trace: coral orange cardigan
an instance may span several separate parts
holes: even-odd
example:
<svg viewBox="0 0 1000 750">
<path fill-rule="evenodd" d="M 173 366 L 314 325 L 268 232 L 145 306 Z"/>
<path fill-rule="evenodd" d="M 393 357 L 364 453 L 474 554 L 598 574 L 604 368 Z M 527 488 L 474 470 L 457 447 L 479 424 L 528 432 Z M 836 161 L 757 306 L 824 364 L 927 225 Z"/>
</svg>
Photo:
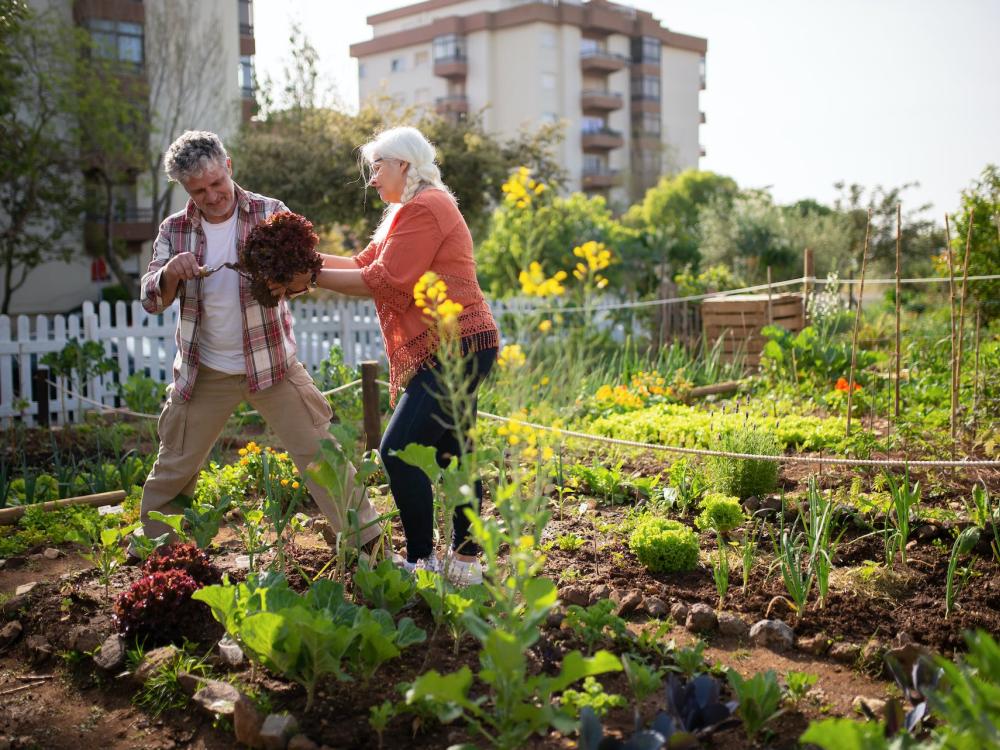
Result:
<svg viewBox="0 0 1000 750">
<path fill-rule="evenodd" d="M 425 189 L 398 209 L 387 235 L 381 242 L 373 242 L 354 259 L 374 300 L 389 362 L 391 399 L 393 403 L 415 372 L 429 364 L 439 345 L 437 334 L 414 301 L 413 288 L 424 272 L 433 271 L 446 283 L 449 298 L 463 305 L 458 324 L 465 351 L 478 351 L 499 346 L 498 328 L 478 283 L 471 234 L 454 201 L 447 192 L 437 189 Z"/>
</svg>

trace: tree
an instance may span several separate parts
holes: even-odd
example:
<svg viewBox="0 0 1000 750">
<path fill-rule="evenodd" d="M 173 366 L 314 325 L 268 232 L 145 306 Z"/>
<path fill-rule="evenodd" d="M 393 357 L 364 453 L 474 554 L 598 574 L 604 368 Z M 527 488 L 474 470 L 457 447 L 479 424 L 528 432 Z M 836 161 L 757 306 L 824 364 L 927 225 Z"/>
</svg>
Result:
<svg viewBox="0 0 1000 750">
<path fill-rule="evenodd" d="M 955 257 L 956 277 L 961 274 L 971 214 L 973 222 L 969 262 L 969 275 L 995 275 L 1000 267 L 1000 167 L 989 163 L 983 170 L 978 180 L 974 181 L 962 194 L 962 209 L 954 216 L 952 247 Z M 1000 318 L 1000 280 L 970 282 L 970 295 L 981 307 L 983 320 L 988 322 Z"/>
<path fill-rule="evenodd" d="M 677 268 L 690 264 L 696 265 L 699 261 L 700 231 L 700 211 L 715 201 L 720 208 L 730 204 L 738 192 L 738 186 L 733 179 L 712 172 L 690 169 L 673 176 L 664 176 L 658 184 L 648 190 L 641 203 L 636 204 L 623 216 L 623 223 L 643 230 L 660 239 L 668 260 Z"/>
<path fill-rule="evenodd" d="M 210 11 L 210 5 L 196 0 L 169 0 L 146 3 L 145 24 L 145 39 L 146 75 L 151 113 L 150 132 L 144 143 L 149 147 L 145 157 L 153 221 L 159 223 L 169 214 L 175 184 L 166 180 L 163 159 L 168 146 L 186 129 L 204 129 L 203 124 L 216 108 L 237 107 L 236 102 L 219 102 L 219 92 L 223 90 L 227 71 L 222 48 L 218 42 L 218 14 Z M 196 17 L 199 23 L 189 23 Z"/>
</svg>

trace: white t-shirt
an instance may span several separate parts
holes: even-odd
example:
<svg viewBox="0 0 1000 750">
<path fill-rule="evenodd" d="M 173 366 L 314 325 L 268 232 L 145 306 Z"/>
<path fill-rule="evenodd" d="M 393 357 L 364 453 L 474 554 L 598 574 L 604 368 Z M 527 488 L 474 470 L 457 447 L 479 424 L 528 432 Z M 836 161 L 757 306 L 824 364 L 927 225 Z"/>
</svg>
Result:
<svg viewBox="0 0 1000 750">
<path fill-rule="evenodd" d="M 240 299 L 240 275 L 232 269 L 224 268 L 202 280 L 202 298 L 203 312 L 200 324 L 199 343 L 200 363 L 209 368 L 229 374 L 245 374 L 246 368 L 244 355 L 242 309 Z M 204 265 L 215 266 L 226 262 L 233 263 L 237 262 L 236 239 L 237 210 L 223 223 L 212 223 L 202 220 L 201 226 L 206 238 Z"/>
</svg>

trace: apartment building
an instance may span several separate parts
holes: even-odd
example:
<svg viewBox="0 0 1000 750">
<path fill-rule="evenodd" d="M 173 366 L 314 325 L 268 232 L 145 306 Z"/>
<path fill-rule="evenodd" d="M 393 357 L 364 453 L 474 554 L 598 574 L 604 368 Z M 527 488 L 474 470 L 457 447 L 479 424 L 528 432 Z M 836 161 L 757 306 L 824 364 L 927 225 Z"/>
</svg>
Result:
<svg viewBox="0 0 1000 750">
<path fill-rule="evenodd" d="M 568 189 L 604 194 L 619 208 L 637 200 L 663 174 L 697 166 L 704 151 L 699 140 L 699 127 L 706 119 L 699 106 L 699 92 L 705 88 L 706 39 L 671 31 L 649 12 L 601 0 L 427 0 L 367 17 L 374 38 L 352 45 L 350 54 L 358 60 L 360 100 L 387 95 L 403 106 L 418 105 L 455 118 L 482 111 L 487 131 L 507 137 L 546 122 L 563 121 L 566 130 L 560 156 L 569 176 Z"/>
<path fill-rule="evenodd" d="M 130 90 L 142 92 L 149 120 L 141 131 L 150 138 L 150 152 L 155 159 L 177 135 L 188 129 L 214 130 L 224 138 L 235 134 L 241 123 L 254 115 L 253 64 L 255 49 L 252 0 L 27 0 L 34 13 L 53 14 L 63 22 L 88 29 L 95 43 L 94 53 L 113 61 Z M 12 299 L 11 314 L 64 312 L 101 298 L 103 288 L 117 284 L 103 260 L 96 256 L 105 243 L 107 220 L 104 214 L 82 217 L 79 231 L 63 238 L 73 252 L 72 262 L 49 262 L 33 270 Z M 149 171 L 137 172 L 113 187 L 110 235 L 126 249 L 124 267 L 137 279 L 146 269 L 160 220 L 185 205 L 187 197 L 180 187 L 168 192 L 163 172 L 153 177 L 151 163 Z M 80 180 L 87 190 L 98 189 L 81 172 Z"/>
</svg>

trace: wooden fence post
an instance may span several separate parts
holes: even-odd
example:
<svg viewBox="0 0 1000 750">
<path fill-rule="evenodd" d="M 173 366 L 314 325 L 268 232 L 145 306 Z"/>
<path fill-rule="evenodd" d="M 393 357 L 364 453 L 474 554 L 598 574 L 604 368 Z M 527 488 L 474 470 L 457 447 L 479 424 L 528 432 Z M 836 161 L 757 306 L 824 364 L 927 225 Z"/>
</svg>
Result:
<svg viewBox="0 0 1000 750">
<path fill-rule="evenodd" d="M 363 361 L 361 365 L 363 410 L 363 422 L 366 439 L 366 451 L 378 448 L 381 438 L 381 432 L 379 398 L 379 386 L 376 380 L 378 365 L 376 361 Z"/>
<path fill-rule="evenodd" d="M 49 369 L 45 367 L 38 367 L 33 374 L 33 388 L 35 399 L 37 403 L 37 424 L 42 427 L 50 427 L 49 387 L 48 381 L 49 377 Z"/>
<path fill-rule="evenodd" d="M 808 314 L 808 306 L 810 297 L 812 292 L 814 272 L 814 265 L 813 252 L 811 248 L 805 248 L 803 262 L 803 321 L 805 325 L 809 325 Z"/>
</svg>

